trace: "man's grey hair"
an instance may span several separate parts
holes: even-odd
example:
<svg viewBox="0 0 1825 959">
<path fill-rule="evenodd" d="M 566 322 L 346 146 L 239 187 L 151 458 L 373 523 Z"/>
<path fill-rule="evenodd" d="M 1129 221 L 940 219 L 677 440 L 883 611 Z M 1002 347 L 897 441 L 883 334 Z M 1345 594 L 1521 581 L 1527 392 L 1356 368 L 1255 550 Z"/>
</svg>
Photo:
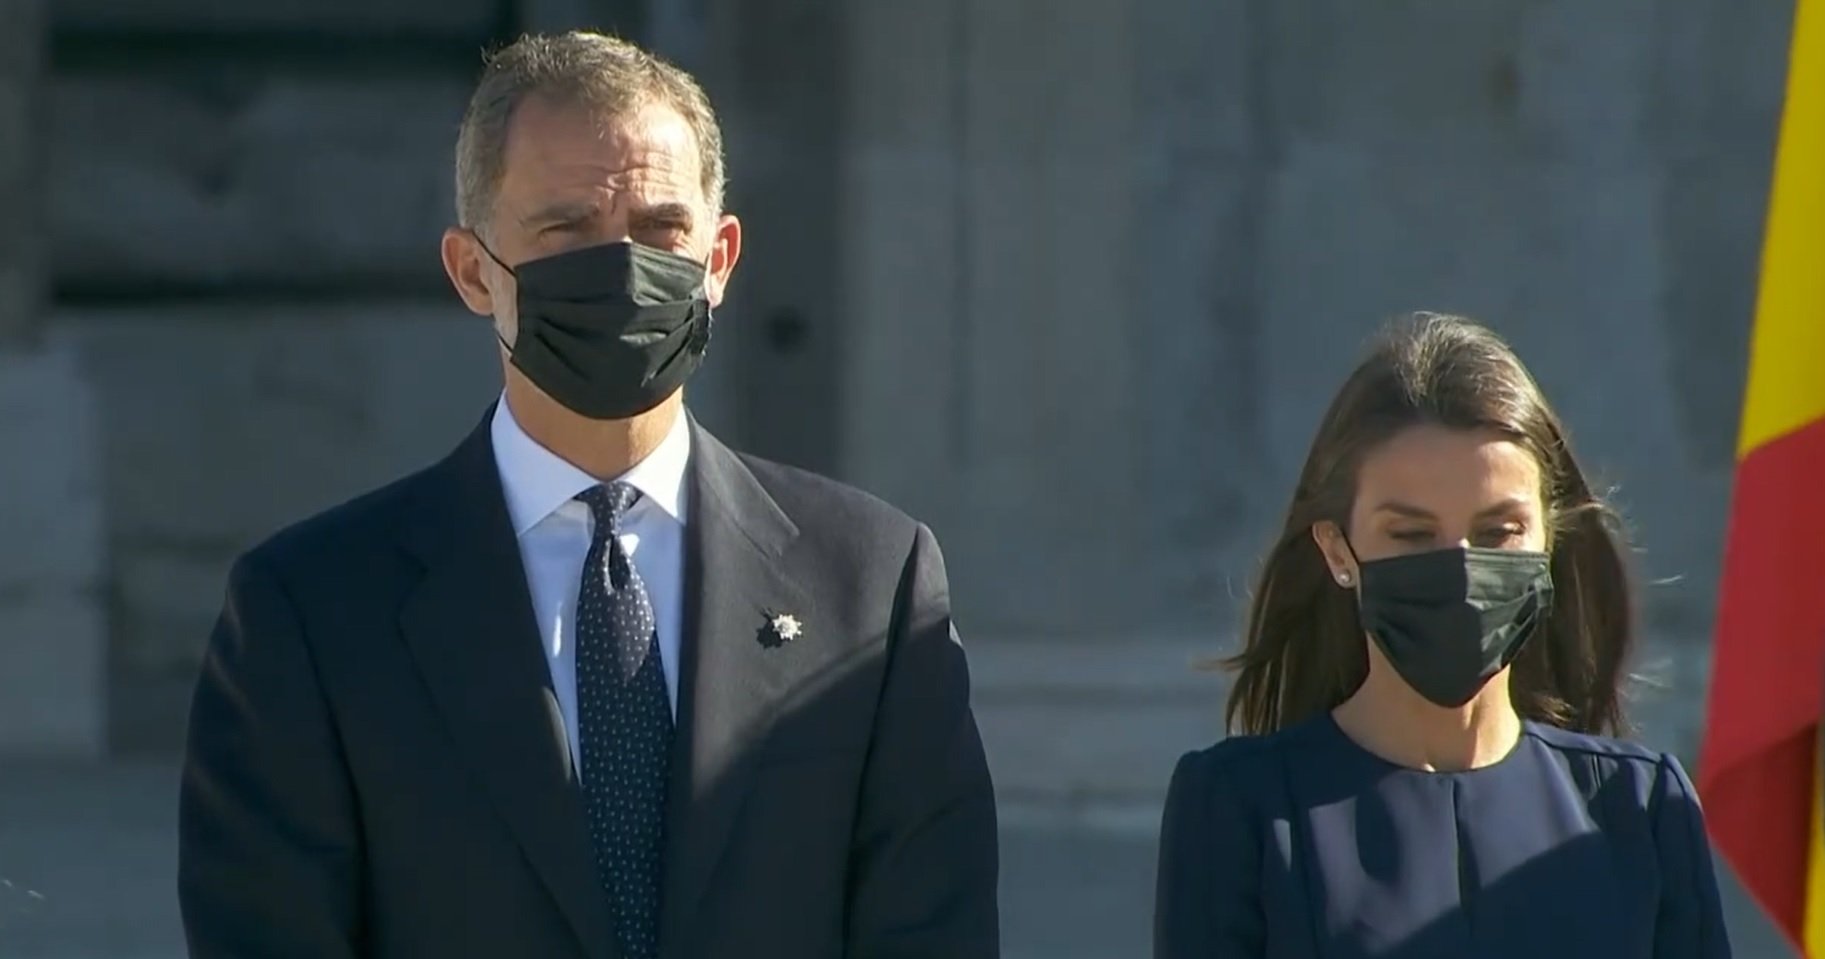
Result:
<svg viewBox="0 0 1825 959">
<path fill-rule="evenodd" d="M 585 107 L 606 118 L 622 118 L 643 107 L 658 104 L 677 110 L 693 134 L 699 151 L 703 193 L 712 214 L 723 211 L 725 176 L 720 125 L 704 91 L 691 75 L 627 40 L 591 32 L 573 31 L 551 35 L 528 34 L 487 57 L 482 77 L 463 117 L 457 141 L 455 169 L 458 224 L 479 231 L 487 229 L 504 173 L 508 129 L 516 108 L 530 96 L 547 97 L 560 103 Z"/>
</svg>

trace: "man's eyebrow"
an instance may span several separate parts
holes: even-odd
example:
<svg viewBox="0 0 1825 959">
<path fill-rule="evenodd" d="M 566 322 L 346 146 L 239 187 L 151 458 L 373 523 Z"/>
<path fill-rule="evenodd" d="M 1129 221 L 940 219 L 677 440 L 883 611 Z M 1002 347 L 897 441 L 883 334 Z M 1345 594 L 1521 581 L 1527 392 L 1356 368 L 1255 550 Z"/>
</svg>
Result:
<svg viewBox="0 0 1825 959">
<path fill-rule="evenodd" d="M 522 225 L 529 227 L 557 223 L 583 222 L 594 217 L 600 212 L 599 206 L 592 202 L 583 202 L 568 201 L 551 204 L 540 208 L 521 218 Z"/>
<path fill-rule="evenodd" d="M 679 220 L 689 223 L 693 218 L 693 209 L 687 204 L 676 201 L 664 201 L 647 206 L 642 206 L 632 212 L 635 217 L 648 220 L 660 220 L 664 219 Z"/>
</svg>

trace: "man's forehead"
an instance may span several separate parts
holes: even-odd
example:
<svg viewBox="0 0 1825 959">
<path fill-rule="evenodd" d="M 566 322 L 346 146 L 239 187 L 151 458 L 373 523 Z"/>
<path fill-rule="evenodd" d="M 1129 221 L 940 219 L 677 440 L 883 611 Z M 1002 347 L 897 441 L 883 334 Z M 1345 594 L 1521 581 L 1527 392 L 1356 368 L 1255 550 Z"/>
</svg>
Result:
<svg viewBox="0 0 1825 959">
<path fill-rule="evenodd" d="M 509 129 L 504 159 L 508 178 L 518 170 L 543 177 L 554 174 L 622 180 L 681 179 L 695 182 L 701 169 L 695 137 L 682 116 L 675 109 L 654 102 L 628 110 L 611 112 L 580 103 L 557 102 L 545 97 L 532 97 L 515 110 Z"/>
</svg>

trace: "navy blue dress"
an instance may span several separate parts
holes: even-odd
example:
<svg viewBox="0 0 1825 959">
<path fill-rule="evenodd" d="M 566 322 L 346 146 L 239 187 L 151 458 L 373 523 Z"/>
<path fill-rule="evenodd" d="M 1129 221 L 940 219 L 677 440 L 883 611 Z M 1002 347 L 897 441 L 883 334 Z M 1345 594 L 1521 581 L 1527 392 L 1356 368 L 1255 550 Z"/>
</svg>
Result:
<svg viewBox="0 0 1825 959">
<path fill-rule="evenodd" d="M 1710 853 L 1692 784 L 1676 759 L 1618 741 L 1528 723 L 1516 749 L 1497 763 L 1477 770 L 1436 774 L 1392 765 L 1350 740 L 1329 715 L 1266 736 L 1234 737 L 1182 758 L 1174 774 L 1163 820 L 1154 937 L 1156 959 L 1433 959 L 1719 959 L 1730 955 Z"/>
</svg>

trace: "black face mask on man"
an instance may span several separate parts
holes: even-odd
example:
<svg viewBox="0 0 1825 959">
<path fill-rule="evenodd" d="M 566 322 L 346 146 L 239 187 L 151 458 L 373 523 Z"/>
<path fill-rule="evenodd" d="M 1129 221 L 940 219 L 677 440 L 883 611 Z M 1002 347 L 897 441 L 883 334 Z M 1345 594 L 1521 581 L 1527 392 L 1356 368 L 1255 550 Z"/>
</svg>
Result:
<svg viewBox="0 0 1825 959">
<path fill-rule="evenodd" d="M 711 338 L 713 315 L 704 289 L 706 266 L 701 262 L 660 249 L 630 242 L 615 242 L 568 251 L 509 267 L 483 245 L 483 250 L 516 278 L 518 330 L 514 343 L 503 342 L 513 363 L 529 380 L 569 410 L 591 419 L 625 419 L 651 410 L 679 389 L 701 364 Z"/>
<path fill-rule="evenodd" d="M 1544 629 L 1552 606 L 1553 587 L 1548 553 L 1478 548 L 1451 548 L 1360 562 L 1360 614 L 1363 625 L 1394 669 L 1418 693 L 1438 706 L 1456 708 L 1472 699 L 1492 677 L 1511 663 L 1531 636 Z"/>
</svg>

